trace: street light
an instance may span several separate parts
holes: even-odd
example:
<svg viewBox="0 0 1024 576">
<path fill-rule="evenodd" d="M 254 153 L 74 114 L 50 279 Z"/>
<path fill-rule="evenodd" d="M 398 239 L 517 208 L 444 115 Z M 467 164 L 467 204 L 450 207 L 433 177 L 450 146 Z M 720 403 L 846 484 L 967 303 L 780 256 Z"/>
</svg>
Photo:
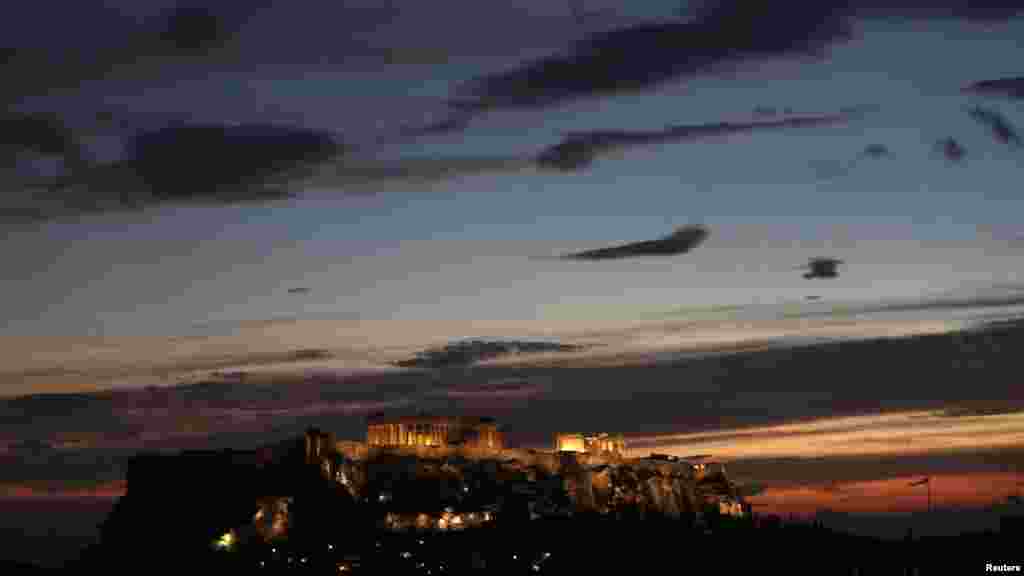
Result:
<svg viewBox="0 0 1024 576">
<path fill-rule="evenodd" d="M 931 488 L 930 477 L 926 477 L 922 479 L 911 483 L 907 486 L 914 487 L 922 485 L 927 485 L 928 509 L 929 514 L 931 511 Z"/>
</svg>

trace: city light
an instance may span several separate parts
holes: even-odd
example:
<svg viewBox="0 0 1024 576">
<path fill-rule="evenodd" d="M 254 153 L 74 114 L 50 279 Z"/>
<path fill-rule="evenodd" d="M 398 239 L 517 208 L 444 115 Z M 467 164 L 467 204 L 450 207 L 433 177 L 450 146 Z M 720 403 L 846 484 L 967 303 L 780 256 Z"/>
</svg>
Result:
<svg viewBox="0 0 1024 576">
<path fill-rule="evenodd" d="M 218 538 L 215 542 L 215 548 L 226 550 L 232 547 L 236 540 L 234 533 L 231 530 Z"/>
</svg>

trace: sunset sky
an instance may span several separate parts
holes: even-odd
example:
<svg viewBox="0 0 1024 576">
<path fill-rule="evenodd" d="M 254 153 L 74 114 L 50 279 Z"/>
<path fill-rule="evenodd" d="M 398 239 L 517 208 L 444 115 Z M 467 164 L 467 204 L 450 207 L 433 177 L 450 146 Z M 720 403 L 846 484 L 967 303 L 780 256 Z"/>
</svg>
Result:
<svg viewBox="0 0 1024 576">
<path fill-rule="evenodd" d="M 755 360 L 728 378 L 760 382 L 738 396 L 709 375 L 702 389 L 681 365 L 678 378 L 650 377 L 641 365 L 742 343 L 935 334 L 968 326 L 983 315 L 1011 316 L 1024 304 L 1021 145 L 1013 127 L 1024 124 L 1020 98 L 966 90 L 974 82 L 1018 77 L 1024 57 L 1022 10 L 997 2 L 872 0 L 810 4 L 749 0 L 626 3 L 586 0 L 582 22 L 562 2 L 223 2 L 212 9 L 226 32 L 190 45 L 191 36 L 161 36 L 174 1 L 73 3 L 39 0 L 0 24 L 9 48 L 2 125 L 19 113 L 49 114 L 81 144 L 86 166 L 73 172 L 71 187 L 51 192 L 34 187 L 75 164 L 70 155 L 33 153 L 35 134 L 7 129 L 0 146 L 0 369 L 2 498 L 22 497 L 97 480 L 96 495 L 116 491 L 117 473 L 92 475 L 106 463 L 147 445 L 248 444 L 296 430 L 301 417 L 356 420 L 379 406 L 410 406 L 431 395 L 432 377 L 403 373 L 388 364 L 449 340 L 472 337 L 555 339 L 587 344 L 587 352 L 549 364 L 524 360 L 508 373 L 534 383 L 510 405 L 547 426 L 567 406 L 582 407 L 575 425 L 625 430 L 635 440 L 743 459 L 963 454 L 1022 446 L 1024 426 L 1014 412 L 950 424 L 930 412 L 945 403 L 980 401 L 1021 407 L 1010 382 L 989 383 L 985 365 L 970 373 L 975 388 L 900 377 L 869 399 L 841 388 L 850 382 L 807 376 L 806 387 L 791 391 Z M 129 153 L 134 136 L 178 122 L 223 126 L 284 125 L 339 147 L 282 184 L 294 196 L 266 198 L 251 161 L 238 205 L 204 179 L 237 152 L 215 147 L 211 158 L 164 157 L 137 162 Z M 686 224 L 703 224 L 711 235 L 691 252 L 672 256 L 572 262 L 536 258 L 662 237 Z M 143 387 L 196 381 L 216 370 L 267 371 L 257 390 L 232 383 L 228 397 L 198 398 L 171 390 L 156 400 Z M 611 137 L 617 149 L 586 148 L 593 162 L 568 171 L 546 170 L 535 158 L 573 132 L 589 143 Z M 838 419 L 811 444 L 769 426 L 832 416 L 864 418 L 848 431 Z M 162 197 L 137 176 L 156 163 L 186 184 Z M 816 256 L 842 259 L 838 278 L 804 280 L 800 267 Z M 580 371 L 620 364 L 630 379 L 585 387 Z M 744 438 L 692 439 L 698 429 L 760 426 Z M 770 129 L 765 122 L 837 116 L 827 124 Z M 956 475 L 1020 473 L 1020 457 L 1007 455 L 1003 471 L 957 469 Z M 668 126 L 697 126 L 685 136 L 639 146 Z M 484 386 L 491 376 L 468 371 L 445 385 Z M 1000 115 L 1009 133 L 968 113 L 975 105 Z M 876 466 L 863 491 L 875 494 L 893 473 Z M 290 354 L 303 349 L 325 350 L 326 360 L 297 363 Z M 967 153 L 959 160 L 935 146 L 950 137 Z M 964 360 L 999 357 L 995 349 L 962 351 Z M 314 370 L 334 386 L 299 384 Z M 344 378 L 366 371 L 381 379 L 352 383 Z M 361 423 L 335 426 L 356 435 Z"/>
</svg>

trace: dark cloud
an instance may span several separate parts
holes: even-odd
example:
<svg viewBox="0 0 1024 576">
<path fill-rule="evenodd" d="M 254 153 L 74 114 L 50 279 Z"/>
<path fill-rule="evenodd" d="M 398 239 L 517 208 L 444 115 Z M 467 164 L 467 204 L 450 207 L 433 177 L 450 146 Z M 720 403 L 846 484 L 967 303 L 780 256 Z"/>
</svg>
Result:
<svg viewBox="0 0 1024 576">
<path fill-rule="evenodd" d="M 356 160 L 350 164 L 340 163 L 331 175 L 331 169 L 312 180 L 323 185 L 345 186 L 381 180 L 426 181 L 449 178 L 465 174 L 519 170 L 529 166 L 568 172 L 586 168 L 599 156 L 618 149 L 714 137 L 723 135 L 843 124 L 855 119 L 872 109 L 871 107 L 848 107 L 838 114 L 796 117 L 756 122 L 723 122 L 693 125 L 671 126 L 663 130 L 645 131 L 641 130 L 585 131 L 568 133 L 560 143 L 547 148 L 532 159 L 516 158 L 407 158 L 396 161 Z M 464 129 L 469 116 L 463 115 L 450 122 L 444 121 L 405 133 L 409 135 L 424 135 L 435 130 L 440 133 Z"/>
<path fill-rule="evenodd" d="M 64 123 L 60 116 L 53 114 L 7 112 L 0 114 L 0 166 L 11 173 L 17 166 L 19 159 L 26 158 L 57 157 L 63 161 L 63 170 L 67 175 L 84 168 L 87 162 L 85 153 L 78 133 Z"/>
<path fill-rule="evenodd" d="M 1021 146 L 1022 142 L 1021 138 L 1014 126 L 999 112 L 979 106 L 969 108 L 968 113 L 972 119 L 988 128 L 995 139 L 1005 144 L 1017 147 Z"/>
<path fill-rule="evenodd" d="M 487 399 L 504 399 L 529 398 L 541 395 L 549 390 L 550 382 L 532 380 L 525 378 L 517 378 L 516 377 L 481 383 L 463 384 L 447 387 L 434 391 L 433 394 L 453 398 L 486 400 Z"/>
<path fill-rule="evenodd" d="M 821 126 L 849 122 L 863 109 L 848 109 L 842 114 L 798 117 L 767 121 L 675 126 L 659 131 L 594 131 L 573 133 L 535 157 L 409 157 L 386 160 L 368 156 L 356 157 L 330 132 L 271 124 L 202 124 L 178 122 L 151 129 L 141 129 L 130 141 L 126 158 L 109 164 L 83 166 L 56 179 L 40 181 L 33 187 L 8 183 L 9 188 L 23 188 L 0 197 L 0 218 L 9 223 L 28 223 L 72 217 L 95 212 L 136 210 L 162 204 L 207 205 L 265 202 L 294 198 L 297 190 L 313 188 L 341 188 L 345 193 L 378 192 L 382 183 L 423 184 L 475 174 L 512 172 L 537 167 L 566 171 L 583 168 L 601 154 L 620 148 L 759 131 Z M 56 135 L 47 142 L 36 136 L 48 150 L 63 150 Z"/>
<path fill-rule="evenodd" d="M 732 63 L 760 58 L 820 55 L 829 44 L 850 37 L 851 30 L 844 13 L 826 2 L 803 5 L 800 10 L 783 10 L 775 3 L 762 0 L 721 2 L 705 6 L 694 19 L 642 24 L 591 34 L 564 53 L 525 63 L 511 70 L 477 78 L 461 89 L 464 94 L 452 98 L 451 105 L 454 110 L 478 112 L 500 108 L 537 108 L 557 105 L 577 99 L 649 90 L 671 81 L 717 71 Z"/>
<path fill-rule="evenodd" d="M 513 69 L 479 77 L 462 87 L 450 103 L 453 111 L 479 113 L 500 108 L 536 108 L 554 106 L 579 99 L 650 90 L 671 82 L 724 70 L 738 63 L 769 58 L 821 58 L 831 45 L 853 38 L 855 18 L 916 19 L 948 18 L 964 20 L 1003 21 L 1019 15 L 1024 9 L 1004 2 L 951 0 L 923 3 L 844 0 L 780 3 L 767 0 L 720 0 L 701 3 L 691 18 L 635 25 L 592 34 L 562 53 L 523 63 Z"/>
<path fill-rule="evenodd" d="M 1009 78 L 995 79 L 976 82 L 964 88 L 965 92 L 988 96 L 998 96 L 1007 97 L 1011 99 L 1024 99 L 1024 77 L 1011 77 Z"/>
<path fill-rule="evenodd" d="M 34 455 L 36 464 L 59 464 L 64 455 L 91 450 L 132 450 L 147 445 L 190 444 L 209 437 L 227 434 L 257 435 L 275 425 L 290 425 L 298 418 L 313 418 L 367 413 L 383 406 L 403 405 L 417 392 L 422 376 L 412 378 L 392 377 L 383 382 L 379 378 L 308 376 L 299 374 L 291 378 L 208 379 L 197 383 L 121 390 L 90 394 L 35 395 L 0 400 L 0 451 L 8 457 Z"/>
<path fill-rule="evenodd" d="M 889 149 L 885 145 L 879 144 L 872 144 L 865 147 L 861 154 L 862 157 L 875 158 L 879 158 L 887 156 L 889 153 Z"/>
<path fill-rule="evenodd" d="M 966 155 L 966 149 L 961 145 L 952 137 L 947 137 L 936 142 L 934 149 L 939 153 L 948 161 L 954 163 L 960 162 Z"/>
<path fill-rule="evenodd" d="M 272 177 L 287 173 L 304 166 L 325 161 L 340 154 L 343 147 L 334 135 L 326 132 L 270 125 L 181 125 L 142 133 L 135 138 L 128 162 L 158 198 L 201 196 L 215 197 L 224 191 L 261 185 Z"/>
<path fill-rule="evenodd" d="M 534 161 L 528 157 L 494 156 L 463 157 L 408 157 L 393 159 L 381 159 L 369 157 L 342 158 L 335 162 L 324 163 L 312 174 L 300 180 L 306 187 L 342 188 L 345 192 L 356 193 L 367 191 L 374 193 L 379 191 L 381 183 L 414 184 L 418 186 L 440 181 L 478 174 L 499 173 L 510 173 L 534 167 Z"/>
<path fill-rule="evenodd" d="M 799 269 L 805 269 L 808 271 L 802 276 L 806 279 L 829 279 L 838 277 L 838 266 L 844 263 L 841 260 L 830 258 L 811 258 L 809 263 Z"/>
<path fill-rule="evenodd" d="M 579 351 L 581 347 L 553 342 L 531 341 L 497 341 L 474 339 L 449 344 L 440 348 L 429 349 L 416 354 L 414 358 L 397 362 L 397 366 L 409 368 L 428 368 L 432 369 L 470 366 L 482 361 L 509 355 L 550 352 L 564 352 Z"/>
<path fill-rule="evenodd" d="M 414 127 L 406 128 L 400 131 L 400 136 L 414 138 L 422 136 L 439 135 L 464 132 L 467 128 L 472 117 L 468 114 L 452 114 L 447 117 L 436 122 L 420 127 Z"/>
<path fill-rule="evenodd" d="M 1024 14 L 1024 6 L 1018 0 L 934 0 L 926 2 L 911 0 L 851 0 L 847 2 L 833 2 L 836 6 L 848 5 L 857 16 L 867 18 L 936 19 L 949 19 L 976 22 L 997 22 L 1006 21 Z"/>
<path fill-rule="evenodd" d="M 312 290 L 307 287 L 295 287 L 287 289 L 289 294 L 304 294 L 308 293 Z"/>
<path fill-rule="evenodd" d="M 651 256 L 666 256 L 683 254 L 691 251 L 705 241 L 710 233 L 707 227 L 696 225 L 679 227 L 670 235 L 657 239 L 637 242 L 567 254 L 555 258 L 562 260 L 588 261 L 618 259 Z"/>
<path fill-rule="evenodd" d="M 560 143 L 545 150 L 537 157 L 536 162 L 541 167 L 564 171 L 574 171 L 587 167 L 600 155 L 616 149 L 705 138 L 723 135 L 771 130 L 823 126 L 846 123 L 855 118 L 855 114 L 834 114 L 788 118 L 770 121 L 750 122 L 723 122 L 707 124 L 671 126 L 663 130 L 653 131 L 593 131 L 570 133 Z"/>
<path fill-rule="evenodd" d="M 6 112 L 0 115 L 0 147 L 5 150 L 24 150 L 40 155 L 69 156 L 80 155 L 81 151 L 76 134 L 55 114 Z"/>
<path fill-rule="evenodd" d="M 39 36 L 48 36 L 49 41 L 47 46 L 31 46 L 31 40 L 20 38 L 22 46 L 17 47 L 5 70 L 5 83 L 0 97 L 14 102 L 26 96 L 41 96 L 73 91 L 88 81 L 129 79 L 158 80 L 167 72 L 167 66 L 188 65 L 223 60 L 237 33 L 250 17 L 269 5 L 269 1 L 245 3 L 224 3 L 214 7 L 198 2 L 179 2 L 150 18 L 138 19 L 118 12 L 117 8 L 93 6 L 91 12 L 80 14 L 65 13 L 67 6 L 49 7 L 60 10 L 62 18 L 77 20 L 77 30 L 39 30 Z M 82 30 L 87 30 L 92 33 L 85 36 Z"/>
<path fill-rule="evenodd" d="M 232 29 L 231 24 L 222 16 L 201 5 L 193 5 L 183 2 L 178 4 L 168 11 L 163 28 L 158 35 L 159 40 L 165 43 L 171 51 L 195 55 L 205 54 L 215 49 L 223 48 L 237 32 L 237 27 Z"/>
<path fill-rule="evenodd" d="M 513 445 L 535 441 L 548 446 L 551 433 L 561 430 L 615 429 L 627 434 L 683 433 L 723 427 L 771 424 L 804 417 L 845 415 L 886 410 L 942 409 L 951 406 L 1024 406 L 1024 397 L 1016 380 L 1016 358 L 1006 351 L 1019 348 L 1024 332 L 1019 325 L 995 330 L 905 338 L 828 344 L 634 365 L 552 367 L 481 365 L 470 371 L 447 374 L 443 382 L 419 371 L 338 377 L 300 375 L 245 382 L 210 381 L 199 384 L 83 394 L 0 399 L 0 445 L 8 448 L 0 460 L 0 478 L 5 482 L 27 482 L 118 479 L 118 456 L 139 449 L 250 448 L 296 436 L 309 424 L 337 433 L 340 438 L 360 439 L 366 433 L 364 416 L 386 407 L 411 410 L 410 398 L 431 397 L 456 411 L 491 398 L 492 413 L 510 434 Z M 762 385 L 766 377 L 787 385 L 768 390 Z M 878 378 L 879 366 L 886 366 L 891 378 Z M 894 379 L 906 384 L 897 390 L 890 384 Z M 529 406 L 509 401 L 528 398 Z M 22 455 L 35 455 L 27 465 Z M 622 411 L 626 403 L 637 409 Z"/>
<path fill-rule="evenodd" d="M 230 204 L 242 202 L 263 202 L 292 197 L 287 187 L 311 167 L 342 154 L 344 147 L 332 133 L 281 126 L 256 124 L 226 125 L 181 124 L 141 132 L 133 138 L 127 158 L 111 164 L 89 166 L 50 182 L 47 190 L 35 190 L 28 194 L 9 193 L 0 209 L 0 217 L 8 221 L 40 221 L 91 212 L 139 209 L 158 204 Z"/>
<path fill-rule="evenodd" d="M 998 415 L 1011 414 L 1024 411 L 1024 405 L 1008 405 L 1004 403 L 980 402 L 967 402 L 946 408 L 942 411 L 942 415 L 946 417 L 957 418 Z"/>
</svg>

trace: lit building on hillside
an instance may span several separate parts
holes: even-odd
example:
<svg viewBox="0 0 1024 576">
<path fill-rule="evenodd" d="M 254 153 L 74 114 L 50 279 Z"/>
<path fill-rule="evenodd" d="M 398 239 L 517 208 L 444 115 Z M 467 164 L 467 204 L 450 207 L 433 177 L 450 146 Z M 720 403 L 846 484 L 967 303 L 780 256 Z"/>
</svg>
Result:
<svg viewBox="0 0 1024 576">
<path fill-rule="evenodd" d="M 625 456 L 626 448 L 624 437 L 620 434 L 601 433 L 592 435 L 586 435 L 578 433 L 557 433 L 554 437 L 554 452 L 570 452 L 596 454 L 608 453 L 620 456 Z"/>
<path fill-rule="evenodd" d="M 578 433 L 556 433 L 554 436 L 554 452 L 569 452 L 582 453 L 586 451 L 583 435 Z"/>
<path fill-rule="evenodd" d="M 368 446 L 432 446 L 436 447 L 461 445 L 499 450 L 504 446 L 503 436 L 494 420 L 490 418 L 474 418 L 418 415 L 388 418 L 380 416 L 371 417 L 368 422 L 367 441 Z"/>
</svg>

